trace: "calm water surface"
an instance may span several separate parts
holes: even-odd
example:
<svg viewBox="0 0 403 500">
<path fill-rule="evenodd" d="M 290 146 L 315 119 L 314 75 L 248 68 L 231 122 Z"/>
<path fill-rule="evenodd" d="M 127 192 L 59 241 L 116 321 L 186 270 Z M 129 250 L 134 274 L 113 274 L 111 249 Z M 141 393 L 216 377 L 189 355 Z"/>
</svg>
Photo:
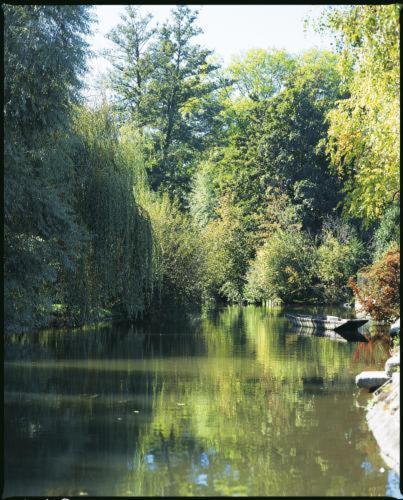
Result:
<svg viewBox="0 0 403 500">
<path fill-rule="evenodd" d="M 353 377 L 364 369 L 381 369 L 388 356 L 388 339 L 373 340 L 368 343 L 348 343 L 324 337 L 308 336 L 293 330 L 280 309 L 232 306 L 200 319 L 152 328 L 106 327 L 84 331 L 50 332 L 11 337 L 5 345 L 5 473 L 4 496 L 111 495 L 232 495 L 268 496 L 273 495 L 393 495 L 398 479 L 384 464 L 375 441 L 366 424 L 364 407 L 369 396 L 356 388 Z"/>
</svg>

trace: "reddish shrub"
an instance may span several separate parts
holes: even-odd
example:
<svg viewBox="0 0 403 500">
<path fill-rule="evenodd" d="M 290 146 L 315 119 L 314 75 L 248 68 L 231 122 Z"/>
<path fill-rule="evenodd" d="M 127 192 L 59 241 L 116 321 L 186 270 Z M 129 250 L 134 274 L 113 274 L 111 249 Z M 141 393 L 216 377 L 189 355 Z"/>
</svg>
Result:
<svg viewBox="0 0 403 500">
<path fill-rule="evenodd" d="M 363 310 L 369 314 L 375 321 L 388 320 L 392 320 L 400 316 L 400 249 L 397 245 L 393 245 L 378 261 L 369 266 L 360 270 L 360 284 L 350 277 L 348 283 L 362 306 Z"/>
</svg>

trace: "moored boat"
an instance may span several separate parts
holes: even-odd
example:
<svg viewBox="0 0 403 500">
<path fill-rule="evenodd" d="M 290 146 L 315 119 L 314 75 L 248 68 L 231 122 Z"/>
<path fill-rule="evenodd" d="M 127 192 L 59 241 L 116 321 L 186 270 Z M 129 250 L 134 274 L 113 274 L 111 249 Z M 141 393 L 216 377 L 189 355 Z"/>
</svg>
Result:
<svg viewBox="0 0 403 500">
<path fill-rule="evenodd" d="M 332 330 L 338 332 L 338 333 L 348 331 L 355 331 L 369 321 L 366 319 L 345 319 L 334 316 L 318 316 L 312 315 L 290 314 L 285 315 L 294 325 L 319 330 Z"/>
</svg>

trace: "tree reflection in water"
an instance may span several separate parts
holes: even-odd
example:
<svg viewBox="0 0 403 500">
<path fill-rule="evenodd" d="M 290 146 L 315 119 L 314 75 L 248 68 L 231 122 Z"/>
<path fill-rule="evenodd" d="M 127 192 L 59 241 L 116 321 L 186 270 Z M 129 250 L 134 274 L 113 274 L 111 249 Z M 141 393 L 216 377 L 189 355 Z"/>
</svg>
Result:
<svg viewBox="0 0 403 500">
<path fill-rule="evenodd" d="M 366 426 L 363 409 L 357 404 L 356 374 L 367 367 L 381 367 L 387 353 L 383 339 L 371 339 L 365 346 L 372 354 L 364 355 L 360 344 L 335 342 L 327 338 L 300 335 L 291 331 L 281 309 L 232 306 L 193 322 L 166 325 L 157 332 L 146 328 L 106 327 L 95 330 L 68 332 L 44 332 L 38 335 L 9 338 L 5 368 L 6 435 L 5 494 L 10 495 L 110 495 L 174 496 L 201 495 L 385 495 L 387 476 L 378 471 L 383 465 L 376 444 Z"/>
</svg>

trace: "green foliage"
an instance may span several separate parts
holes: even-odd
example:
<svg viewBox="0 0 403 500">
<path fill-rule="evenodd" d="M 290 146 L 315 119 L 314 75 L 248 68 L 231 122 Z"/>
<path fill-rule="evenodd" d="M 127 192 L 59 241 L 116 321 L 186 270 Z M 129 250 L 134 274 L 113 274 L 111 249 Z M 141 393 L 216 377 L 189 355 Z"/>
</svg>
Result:
<svg viewBox="0 0 403 500">
<path fill-rule="evenodd" d="M 45 326 L 53 316 L 78 323 L 94 319 L 106 309 L 118 307 L 131 319 L 142 313 L 151 299 L 153 282 L 152 269 L 152 239 L 150 223 L 133 198 L 133 187 L 138 192 L 145 183 L 141 137 L 128 125 L 118 130 L 115 117 L 104 107 L 92 112 L 76 106 L 80 88 L 80 78 L 85 68 L 84 60 L 88 47 L 83 37 L 89 33 L 89 12 L 87 7 L 67 6 L 4 6 L 6 25 L 5 61 L 7 70 L 5 85 L 5 116 L 6 126 L 5 149 L 5 306 L 7 331 L 17 331 Z"/>
<path fill-rule="evenodd" d="M 215 218 L 215 209 L 218 203 L 216 191 L 214 187 L 214 182 L 212 174 L 207 165 L 203 163 L 199 165 L 193 180 L 193 187 L 190 199 L 190 213 L 197 224 L 202 227 Z M 205 165 L 208 168 L 204 168 Z"/>
<path fill-rule="evenodd" d="M 114 49 L 106 51 L 106 55 L 111 63 L 113 68 L 109 75 L 110 81 L 109 83 L 115 94 L 115 103 L 118 109 L 132 120 L 137 127 L 142 127 L 149 124 L 149 88 L 154 68 L 150 47 L 156 33 L 156 29 L 150 26 L 152 18 L 150 14 L 142 16 L 139 6 L 128 5 L 126 9 L 126 13 L 122 15 L 121 21 L 108 35 L 109 40 L 113 42 Z"/>
<path fill-rule="evenodd" d="M 303 227 L 315 231 L 319 230 L 322 217 L 332 212 L 340 199 L 339 192 L 340 187 L 334 175 L 329 172 L 327 159 L 321 145 L 326 136 L 325 115 L 333 105 L 339 94 L 339 77 L 336 67 L 336 59 L 331 53 L 312 51 L 307 53 L 301 58 L 297 69 L 287 82 L 285 89 L 268 102 L 261 120 L 256 121 L 256 139 L 252 154 L 259 160 L 260 184 L 266 187 L 271 186 L 290 196 L 292 204 L 296 206 L 302 218 Z"/>
<path fill-rule="evenodd" d="M 194 156 L 202 149 L 205 137 L 211 132 L 209 114 L 203 112 L 203 100 L 217 88 L 212 78 L 214 72 L 218 67 L 208 60 L 211 52 L 194 43 L 194 38 L 202 32 L 196 25 L 197 13 L 185 6 L 177 6 L 172 12 L 172 21 L 164 24 L 160 30 L 153 54 L 155 65 L 154 79 L 150 88 L 154 109 L 158 110 L 153 123 L 158 132 L 154 135 L 156 156 L 150 178 L 153 187 L 162 186 L 183 200 L 189 185 Z"/>
<path fill-rule="evenodd" d="M 247 283 L 245 287 L 245 296 L 251 302 L 279 299 L 287 303 L 304 300 L 311 300 L 329 303 L 339 303 L 350 298 L 351 294 L 348 287 L 348 279 L 362 265 L 364 257 L 364 247 L 353 229 L 345 222 L 332 216 L 325 219 L 322 230 L 315 243 L 303 230 L 290 209 L 290 204 L 278 197 L 279 204 L 276 211 L 271 213 L 273 223 L 269 224 L 262 234 L 262 245 L 257 251 L 256 258 L 251 262 L 247 275 Z"/>
<path fill-rule="evenodd" d="M 258 229 L 259 239 L 263 241 L 271 236 L 271 234 L 277 230 L 284 230 L 282 231 L 293 230 L 298 231 L 302 229 L 302 215 L 297 206 L 293 205 L 290 196 L 283 192 L 278 188 L 272 188 L 269 186 L 266 191 L 266 207 L 265 211 L 260 219 L 261 223 Z"/>
<path fill-rule="evenodd" d="M 191 178 L 196 156 L 210 143 L 217 116 L 221 108 L 214 95 L 217 88 L 221 86 L 215 74 L 218 67 L 210 60 L 211 51 L 200 47 L 193 39 L 201 33 L 201 29 L 196 26 L 197 13 L 186 6 L 178 6 L 173 9 L 171 19 L 163 24 L 159 30 L 150 27 L 151 16 L 141 16 L 139 8 L 129 7 L 121 23 L 110 33 L 110 37 L 117 49 L 109 52 L 110 58 L 114 66 L 111 75 L 111 85 L 117 97 L 118 106 L 131 116 L 137 125 L 143 127 L 152 140 L 153 146 L 149 159 L 150 181 L 154 189 L 161 187 L 184 203 L 190 188 Z"/>
<path fill-rule="evenodd" d="M 280 91 L 285 81 L 292 73 L 295 68 L 296 62 L 292 56 L 283 50 L 250 49 L 241 57 L 237 56 L 233 57 L 228 70 L 230 78 L 234 83 L 234 87 L 241 97 L 250 99 L 252 101 L 259 101 L 267 99 Z"/>
<path fill-rule="evenodd" d="M 331 10 L 324 19 L 326 27 L 336 34 L 341 53 L 341 68 L 349 95 L 338 102 L 336 107 L 330 111 L 328 116 L 330 124 L 327 148 L 334 166 L 344 179 L 345 209 L 348 213 L 360 217 L 367 223 L 380 218 L 390 204 L 400 197 L 399 168 L 400 160 L 399 145 L 400 123 L 400 104 L 399 99 L 400 85 L 399 36 L 399 4 L 391 5 L 359 5 L 341 9 Z"/>
<path fill-rule="evenodd" d="M 153 283 L 152 264 L 152 241 L 151 226 L 146 213 L 137 204 L 132 191 L 141 168 L 141 154 L 140 144 L 136 143 L 136 136 L 130 141 L 127 128 L 120 142 L 115 118 L 107 107 L 103 106 L 96 110 L 78 109 L 75 118 L 75 129 L 80 142 L 76 152 L 76 163 L 79 168 L 79 179 L 75 199 L 75 209 L 80 221 L 80 225 L 86 229 L 88 237 L 85 247 L 80 254 L 76 271 L 65 277 L 67 285 L 65 299 L 69 308 L 69 314 L 77 319 L 81 323 L 94 315 L 99 308 L 117 308 L 128 318 L 135 318 L 145 310 L 151 299 Z"/>
<path fill-rule="evenodd" d="M 317 264 L 317 271 L 324 300 L 329 303 L 339 303 L 350 298 L 351 294 L 347 284 L 348 278 L 356 273 L 358 269 L 362 264 L 363 254 L 363 245 L 357 237 L 352 229 L 346 223 L 336 219 L 330 219 L 324 224 L 324 228 L 321 237 L 322 241 L 318 248 L 317 253 L 318 257 Z"/>
<path fill-rule="evenodd" d="M 234 59 L 227 69 L 221 71 L 211 51 L 196 43 L 201 31 L 197 24 L 197 12 L 184 5 L 175 6 L 169 19 L 159 28 L 138 6 L 128 6 L 122 20 L 108 35 L 114 46 L 107 53 L 112 65 L 109 80 L 113 103 L 97 103 L 92 111 L 80 106 L 79 95 L 88 47 L 84 37 L 89 33 L 89 8 L 77 6 L 4 6 L 5 17 L 5 205 L 5 294 L 6 330 L 14 331 L 45 326 L 52 316 L 81 323 L 113 311 L 133 319 L 151 311 L 215 300 L 231 301 L 277 299 L 288 302 L 307 300 L 341 301 L 348 298 L 346 281 L 362 263 L 366 234 L 362 227 L 358 235 L 336 217 L 343 210 L 367 223 L 376 259 L 399 239 L 399 131 L 398 6 L 353 6 L 332 10 L 322 22 L 339 36 L 340 56 L 324 51 L 311 50 L 297 57 L 280 50 L 253 49 Z"/>
<path fill-rule="evenodd" d="M 207 292 L 208 297 L 221 298 L 231 302 L 237 302 L 243 300 L 243 290 L 248 261 L 252 257 L 253 249 L 251 237 L 245 228 L 241 210 L 233 204 L 229 198 L 222 198 L 217 209 L 217 218 L 209 223 L 204 229 L 202 233 L 206 256 L 206 270 Z"/>
<path fill-rule="evenodd" d="M 390 246 L 394 244 L 400 244 L 400 205 L 391 205 L 385 212 L 374 234 L 373 242 L 374 260 L 379 259 L 384 252 L 387 251 Z"/>
<path fill-rule="evenodd" d="M 226 101 L 227 107 L 227 144 L 217 149 L 211 159 L 218 189 L 221 194 L 233 194 L 235 204 L 241 206 L 247 217 L 249 230 L 256 231 L 260 224 L 264 224 L 268 203 L 272 203 L 273 193 L 288 197 L 304 227 L 318 232 L 323 217 L 334 211 L 340 199 L 339 191 L 341 187 L 336 176 L 329 171 L 329 162 L 324 151 L 323 142 L 326 137 L 325 117 L 339 96 L 339 78 L 335 56 L 327 52 L 310 51 L 296 60 L 285 57 L 282 51 L 266 53 L 268 61 L 275 60 L 275 64 L 266 64 L 262 76 L 263 81 L 269 81 L 270 71 L 274 71 L 270 78 L 277 82 L 268 98 L 255 101 L 243 98 Z M 247 68 L 251 64 L 246 57 L 245 63 Z"/>
<path fill-rule="evenodd" d="M 247 284 L 245 288 L 245 297 L 252 302 L 258 302 L 262 300 L 280 300 L 288 303 L 315 298 L 315 268 L 317 259 L 315 246 L 307 234 L 301 231 L 291 231 L 277 230 L 257 252 L 256 258 L 252 262 L 247 275 Z"/>
<path fill-rule="evenodd" d="M 72 158 L 73 140 L 70 124 L 70 105 L 79 98 L 80 78 L 85 68 L 84 59 L 88 46 L 84 38 L 89 32 L 89 10 L 86 6 L 3 5 L 5 17 L 4 48 L 5 77 L 4 84 L 4 201 L 4 213 L 5 261 L 4 265 L 5 331 L 20 331 L 39 327 L 47 323 L 54 298 L 60 272 L 69 272 L 74 264 L 74 256 L 78 252 L 84 235 L 77 223 L 70 204 L 74 189 L 74 171 Z"/>
<path fill-rule="evenodd" d="M 200 304 L 203 295 L 204 273 L 204 259 L 203 250 L 200 244 L 200 237 L 195 229 L 189 216 L 181 212 L 177 201 L 171 201 L 166 193 L 160 197 L 151 193 L 142 203 L 150 218 L 158 257 L 156 260 L 154 272 L 160 284 L 160 293 L 154 295 L 154 307 L 161 309 L 168 308 L 173 305 L 178 306 Z"/>
</svg>

